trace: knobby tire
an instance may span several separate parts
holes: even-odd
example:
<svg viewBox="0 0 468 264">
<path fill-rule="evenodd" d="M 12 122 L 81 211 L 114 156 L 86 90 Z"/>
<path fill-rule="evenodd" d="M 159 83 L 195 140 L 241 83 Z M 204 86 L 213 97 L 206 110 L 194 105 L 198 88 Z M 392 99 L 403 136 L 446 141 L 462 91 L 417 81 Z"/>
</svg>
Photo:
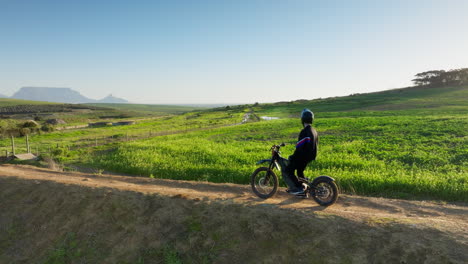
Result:
<svg viewBox="0 0 468 264">
<path fill-rule="evenodd" d="M 338 188 L 336 184 L 333 180 L 323 179 L 324 180 L 320 180 L 314 185 L 315 193 L 314 195 L 312 195 L 313 198 L 319 205 L 324 206 L 328 206 L 332 205 L 337 201 L 339 192 L 338 193 Z M 319 197 L 320 195 L 320 191 L 319 187 L 322 186 L 322 188 L 327 188 L 329 192 L 331 192 L 326 201 L 325 201 Z"/>
<path fill-rule="evenodd" d="M 278 182 L 278 178 L 274 172 L 270 169 L 266 167 L 261 167 L 256 169 L 251 176 L 251 186 L 254 193 L 259 197 L 265 199 L 272 197 L 277 191 L 279 183 Z"/>
</svg>

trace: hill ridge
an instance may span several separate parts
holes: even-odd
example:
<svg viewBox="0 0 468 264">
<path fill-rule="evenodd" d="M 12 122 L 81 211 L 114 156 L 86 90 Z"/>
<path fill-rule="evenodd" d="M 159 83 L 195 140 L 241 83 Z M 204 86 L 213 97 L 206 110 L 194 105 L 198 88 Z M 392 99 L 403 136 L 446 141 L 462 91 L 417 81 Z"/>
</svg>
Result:
<svg viewBox="0 0 468 264">
<path fill-rule="evenodd" d="M 416 109 L 439 108 L 463 107 L 464 109 L 468 109 L 468 85 L 464 86 L 444 87 L 425 87 L 417 86 L 393 89 L 375 92 L 332 97 L 307 100 L 303 99 L 287 102 L 286 101 L 259 105 L 275 107 L 282 106 L 296 112 L 299 107 L 310 108 L 314 111 L 321 112 L 361 111 L 369 110 L 374 111 L 401 110 Z"/>
</svg>

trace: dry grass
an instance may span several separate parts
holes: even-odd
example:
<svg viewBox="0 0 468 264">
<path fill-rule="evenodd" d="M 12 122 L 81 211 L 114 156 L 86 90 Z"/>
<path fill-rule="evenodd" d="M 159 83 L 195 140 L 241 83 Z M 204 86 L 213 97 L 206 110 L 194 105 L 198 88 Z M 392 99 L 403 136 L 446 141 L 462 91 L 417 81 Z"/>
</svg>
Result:
<svg viewBox="0 0 468 264">
<path fill-rule="evenodd" d="M 281 209 L 267 205 L 252 205 L 235 203 L 230 200 L 191 199 L 183 195 L 170 197 L 104 188 L 93 188 L 42 181 L 23 180 L 12 178 L 0 178 L 0 263 L 287 263 L 292 261 L 298 263 L 462 263 L 467 257 L 467 245 L 440 231 L 391 221 L 373 221 L 369 224 L 322 213 Z"/>
<path fill-rule="evenodd" d="M 53 159 L 49 157 L 44 157 L 43 161 L 45 162 L 46 166 L 46 168 L 56 171 L 63 171 L 63 165 L 62 165 L 58 163 Z"/>
</svg>

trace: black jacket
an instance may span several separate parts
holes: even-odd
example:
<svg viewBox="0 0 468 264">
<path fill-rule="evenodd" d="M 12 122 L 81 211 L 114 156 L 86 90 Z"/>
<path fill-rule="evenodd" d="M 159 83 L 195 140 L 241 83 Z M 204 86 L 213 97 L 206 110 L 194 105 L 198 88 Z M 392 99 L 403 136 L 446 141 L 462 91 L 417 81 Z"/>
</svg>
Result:
<svg viewBox="0 0 468 264">
<path fill-rule="evenodd" d="M 317 154 L 318 142 L 318 135 L 315 129 L 309 125 L 303 128 L 299 135 L 298 140 L 294 154 L 290 157 L 299 161 L 309 162 L 316 159 Z"/>
</svg>

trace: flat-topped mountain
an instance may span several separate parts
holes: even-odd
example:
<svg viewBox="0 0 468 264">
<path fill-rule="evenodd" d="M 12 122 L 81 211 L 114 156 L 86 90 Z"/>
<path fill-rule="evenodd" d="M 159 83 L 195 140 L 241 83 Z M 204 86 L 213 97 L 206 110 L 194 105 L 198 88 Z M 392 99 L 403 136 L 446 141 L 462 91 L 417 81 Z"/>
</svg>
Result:
<svg viewBox="0 0 468 264">
<path fill-rule="evenodd" d="M 70 88 L 63 88 L 41 87 L 23 87 L 10 98 L 18 99 L 38 101 L 58 102 L 63 103 L 128 103 L 128 101 L 124 99 L 118 98 L 110 95 L 100 100 L 96 100 L 88 98 L 82 95 L 78 92 Z"/>
</svg>

